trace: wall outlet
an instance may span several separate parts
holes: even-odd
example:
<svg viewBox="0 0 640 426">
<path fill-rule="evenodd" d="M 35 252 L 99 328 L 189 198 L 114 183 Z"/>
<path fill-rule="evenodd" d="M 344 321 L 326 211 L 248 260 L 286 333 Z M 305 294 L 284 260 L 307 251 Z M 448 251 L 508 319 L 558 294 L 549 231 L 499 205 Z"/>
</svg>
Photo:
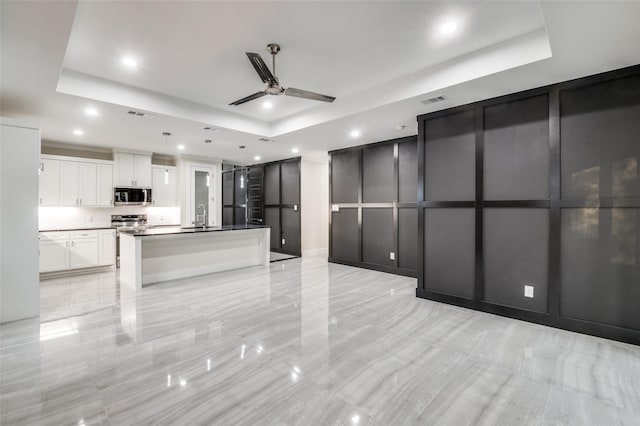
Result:
<svg viewBox="0 0 640 426">
<path fill-rule="evenodd" d="M 159 220 L 162 222 L 164 222 L 165 219 L 164 216 L 160 216 Z"/>
<path fill-rule="evenodd" d="M 339 205 L 333 204 L 332 205 L 332 212 L 339 212 L 340 210 Z"/>
<path fill-rule="evenodd" d="M 285 240 L 286 239 L 282 238 L 282 245 L 285 245 Z"/>
<path fill-rule="evenodd" d="M 389 256 L 390 260 L 395 260 L 395 254 L 394 252 L 390 252 Z"/>
<path fill-rule="evenodd" d="M 294 211 L 298 211 L 298 205 L 296 204 L 294 204 Z"/>
<path fill-rule="evenodd" d="M 529 285 L 524 285 L 524 296 L 529 298 L 533 298 L 534 296 L 534 287 Z"/>
<path fill-rule="evenodd" d="M 86 219 L 87 223 L 92 223 L 93 221 L 93 216 L 87 216 Z"/>
</svg>

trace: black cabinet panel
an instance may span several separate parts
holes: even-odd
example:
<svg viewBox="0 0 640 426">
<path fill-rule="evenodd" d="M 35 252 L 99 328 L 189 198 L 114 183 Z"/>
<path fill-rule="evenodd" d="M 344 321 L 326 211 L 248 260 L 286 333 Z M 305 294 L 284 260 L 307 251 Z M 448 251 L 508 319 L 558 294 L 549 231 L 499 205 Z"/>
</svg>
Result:
<svg viewBox="0 0 640 426">
<path fill-rule="evenodd" d="M 413 208 L 400 208 L 398 211 L 398 253 L 396 254 L 398 261 L 398 266 L 404 269 L 415 270 L 417 267 L 417 209 Z"/>
<path fill-rule="evenodd" d="M 281 163 L 281 167 L 282 189 L 281 193 L 282 197 L 282 204 L 300 204 L 300 161 L 288 161 Z"/>
<path fill-rule="evenodd" d="M 363 163 L 363 203 L 388 202 L 393 202 L 395 198 L 394 159 L 394 146 L 390 143 L 381 145 L 373 146 L 363 150 L 362 165 Z"/>
<path fill-rule="evenodd" d="M 271 249 L 280 249 L 280 208 L 274 208 L 266 207 L 264 210 L 264 224 L 271 227 L 270 234 L 271 245 Z"/>
<path fill-rule="evenodd" d="M 549 106 L 547 94 L 490 106 L 484 109 L 484 200 L 521 200 L 546 199 L 549 195 L 549 168 L 550 164 L 549 147 Z"/>
<path fill-rule="evenodd" d="M 393 209 L 387 208 L 364 208 L 362 215 L 362 238 L 363 262 L 380 265 L 393 266 L 395 261 L 390 260 L 390 252 L 394 252 L 394 240 Z"/>
<path fill-rule="evenodd" d="M 246 224 L 246 209 L 243 207 L 238 207 L 234 208 L 234 224 L 238 225 L 245 224 Z"/>
<path fill-rule="evenodd" d="M 234 223 L 234 217 L 233 208 L 231 207 L 223 207 L 222 213 L 222 217 L 223 225 L 233 225 Z"/>
<path fill-rule="evenodd" d="M 233 172 L 222 173 L 222 196 L 224 205 L 233 205 L 234 188 L 234 184 L 233 179 L 234 179 Z"/>
<path fill-rule="evenodd" d="M 234 173 L 235 197 L 234 204 L 238 205 L 239 204 L 246 204 L 247 184 L 247 171 L 243 169 L 237 170 Z"/>
<path fill-rule="evenodd" d="M 568 317 L 633 329 L 640 330 L 640 208 L 574 208 L 562 210 L 561 221 L 561 314 Z"/>
<path fill-rule="evenodd" d="M 452 209 L 446 208 L 439 209 L 425 209 L 424 215 L 425 251 L 425 285 L 427 289 L 452 295 L 470 298 L 474 297 L 475 257 L 475 210 L 463 208 Z"/>
<path fill-rule="evenodd" d="M 331 237 L 331 249 L 332 257 L 345 260 L 360 261 L 358 233 L 358 209 L 354 208 L 343 208 L 338 212 L 332 212 Z"/>
<path fill-rule="evenodd" d="M 300 213 L 292 208 L 281 208 L 282 222 L 282 240 L 284 240 L 284 244 L 280 243 L 283 250 L 299 253 L 301 249 L 300 245 L 301 243 L 300 238 L 301 234 L 300 225 Z"/>
<path fill-rule="evenodd" d="M 560 95 L 561 121 L 561 154 L 562 198 L 606 197 L 610 196 L 623 197 L 640 197 L 640 75 L 633 76 L 562 91 Z"/>
<path fill-rule="evenodd" d="M 464 111 L 449 115 L 425 120 L 425 171 L 425 199 L 431 201 L 454 201 L 475 200 L 475 111 Z"/>
<path fill-rule="evenodd" d="M 332 187 L 332 203 L 354 203 L 358 202 L 358 190 L 360 183 L 360 167 L 359 163 L 360 151 L 346 151 L 348 152 L 339 153 L 332 155 L 331 165 Z"/>
<path fill-rule="evenodd" d="M 417 166 L 417 143 L 414 139 L 414 141 L 403 142 L 398 144 L 398 158 L 399 186 L 399 202 L 406 203 L 415 203 L 417 200 L 417 175 L 418 171 Z"/>
<path fill-rule="evenodd" d="M 505 208 L 501 209 L 484 209 L 485 234 L 484 245 L 485 277 L 485 300 L 492 303 L 543 313 L 547 312 L 549 225 L 549 209 L 530 209 Z M 524 297 L 524 285 L 534 286 L 533 298 Z"/>
<path fill-rule="evenodd" d="M 264 166 L 264 200 L 265 204 L 280 204 L 280 166 L 279 162 L 274 164 L 268 164 Z"/>
</svg>

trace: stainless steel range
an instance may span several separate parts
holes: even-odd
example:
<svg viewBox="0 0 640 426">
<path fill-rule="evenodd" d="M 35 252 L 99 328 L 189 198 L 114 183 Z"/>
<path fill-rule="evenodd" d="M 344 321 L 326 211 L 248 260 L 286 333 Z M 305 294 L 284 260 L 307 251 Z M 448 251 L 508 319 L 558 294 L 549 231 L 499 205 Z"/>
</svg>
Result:
<svg viewBox="0 0 640 426">
<path fill-rule="evenodd" d="M 111 227 L 116 229 L 116 267 L 120 268 L 120 251 L 119 238 L 120 240 L 119 231 L 122 230 L 143 230 L 147 228 L 147 214 L 132 214 L 130 215 L 111 215 Z"/>
</svg>

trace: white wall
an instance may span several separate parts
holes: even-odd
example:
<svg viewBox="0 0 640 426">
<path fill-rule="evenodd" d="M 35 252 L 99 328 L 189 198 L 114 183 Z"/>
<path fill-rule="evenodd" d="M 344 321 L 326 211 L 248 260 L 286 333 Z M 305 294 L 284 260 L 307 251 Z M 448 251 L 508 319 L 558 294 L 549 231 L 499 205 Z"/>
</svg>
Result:
<svg viewBox="0 0 640 426">
<path fill-rule="evenodd" d="M 320 161 L 306 159 L 303 157 L 301 163 L 301 220 L 302 256 L 308 255 L 319 254 L 324 256 L 328 256 L 328 226 L 329 192 L 328 181 L 329 177 L 328 172 L 328 158 Z"/>
<path fill-rule="evenodd" d="M 37 128 L 23 126 L 12 120 L 2 118 L 0 137 L 0 323 L 38 316 L 40 307 L 39 286 L 38 219 L 38 197 L 39 189 L 38 170 L 40 154 L 40 132 Z"/>
<path fill-rule="evenodd" d="M 180 207 L 156 207 L 134 206 L 118 206 L 113 208 L 97 207 L 39 207 L 39 229 L 44 230 L 109 227 L 111 222 L 111 214 L 147 214 L 148 223 L 152 225 L 176 225 L 180 224 Z"/>
</svg>

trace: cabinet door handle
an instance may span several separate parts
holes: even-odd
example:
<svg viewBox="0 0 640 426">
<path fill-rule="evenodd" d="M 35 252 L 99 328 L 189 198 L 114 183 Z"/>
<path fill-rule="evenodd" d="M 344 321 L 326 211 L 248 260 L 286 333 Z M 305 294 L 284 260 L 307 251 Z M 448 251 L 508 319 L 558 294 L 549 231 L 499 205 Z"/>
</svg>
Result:
<svg viewBox="0 0 640 426">
<path fill-rule="evenodd" d="M 82 205 L 82 200 L 81 197 L 79 200 L 79 204 Z"/>
<path fill-rule="evenodd" d="M 74 247 L 74 241 L 71 241 L 71 247 Z"/>
<path fill-rule="evenodd" d="M 42 198 L 39 199 L 39 204 L 42 204 Z"/>
</svg>

